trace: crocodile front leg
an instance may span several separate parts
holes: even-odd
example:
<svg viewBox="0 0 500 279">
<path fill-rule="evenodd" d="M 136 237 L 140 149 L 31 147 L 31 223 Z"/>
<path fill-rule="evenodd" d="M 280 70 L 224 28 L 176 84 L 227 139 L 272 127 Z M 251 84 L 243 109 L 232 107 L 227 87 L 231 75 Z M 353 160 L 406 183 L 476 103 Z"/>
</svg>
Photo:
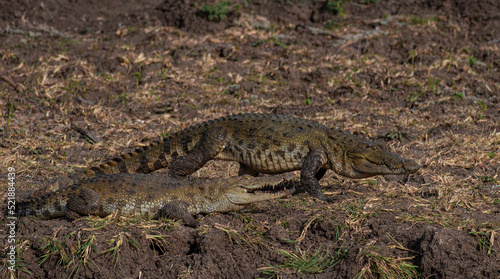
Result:
<svg viewBox="0 0 500 279">
<path fill-rule="evenodd" d="M 168 203 L 163 207 L 162 207 L 158 213 L 158 218 L 159 216 L 175 219 L 181 219 L 187 225 L 193 227 L 197 227 L 199 224 L 199 222 L 195 220 L 193 216 L 187 211 L 189 206 L 185 201 L 176 200 Z"/>
<path fill-rule="evenodd" d="M 321 186 L 318 181 L 327 171 L 321 167 L 326 163 L 327 159 L 323 152 L 315 151 L 311 151 L 304 159 L 301 172 L 300 179 L 301 183 L 309 194 L 314 197 L 324 201 L 331 202 L 332 200 L 326 197 L 321 190 Z"/>
<path fill-rule="evenodd" d="M 225 147 L 227 143 L 227 137 L 228 133 L 226 129 L 222 127 L 217 127 L 208 131 L 207 131 L 199 143 L 195 146 L 191 152 L 185 155 L 174 158 L 170 163 L 168 173 L 170 177 L 183 177 L 193 173 L 204 166 L 209 161 L 215 158 Z"/>
<path fill-rule="evenodd" d="M 81 192 L 79 196 L 75 197 L 69 199 L 66 205 L 66 216 L 70 219 L 76 219 L 82 216 L 94 215 L 98 215 L 100 202 L 100 198 L 98 194 L 95 190 L 91 189 L 86 189 Z"/>
</svg>

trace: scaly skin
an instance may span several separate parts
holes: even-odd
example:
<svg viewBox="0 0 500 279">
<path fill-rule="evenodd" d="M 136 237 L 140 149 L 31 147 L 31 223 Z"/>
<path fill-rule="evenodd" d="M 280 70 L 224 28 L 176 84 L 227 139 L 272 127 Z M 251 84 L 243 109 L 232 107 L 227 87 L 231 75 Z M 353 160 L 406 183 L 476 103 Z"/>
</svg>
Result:
<svg viewBox="0 0 500 279">
<path fill-rule="evenodd" d="M 139 214 L 152 217 L 164 216 L 181 219 L 191 226 L 197 226 L 196 222 L 192 215 L 200 213 L 225 212 L 240 210 L 247 204 L 284 197 L 292 193 L 294 189 L 285 189 L 286 182 L 291 180 L 294 176 L 290 174 L 279 176 L 269 176 L 256 178 L 247 175 L 225 179 L 211 180 L 205 180 L 190 182 L 160 175 L 132 174 L 113 174 L 106 176 L 100 176 L 84 181 L 42 197 L 35 197 L 21 201 L 18 205 L 18 215 L 23 216 L 33 215 L 48 219 L 66 216 L 72 219 L 88 215 L 106 216 L 117 210 L 124 216 Z M 271 191 L 264 191 L 271 187 Z"/>
<path fill-rule="evenodd" d="M 70 180 L 80 179 L 98 174 L 150 172 L 169 166 L 169 176 L 176 177 L 187 176 L 204 166 L 209 160 L 216 159 L 240 162 L 239 175 L 248 174 L 256 176 L 260 173 L 277 174 L 301 169 L 301 183 L 311 195 L 322 200 L 329 200 L 323 194 L 319 181 L 329 168 L 340 175 L 352 178 L 364 178 L 377 175 L 392 174 L 410 174 L 421 168 L 414 160 L 402 158 L 384 146 L 344 131 L 329 128 L 316 122 L 288 116 L 269 114 L 246 113 L 223 117 L 196 125 L 154 142 L 148 146 L 140 148 L 133 152 L 114 159 L 91 169 Z"/>
</svg>

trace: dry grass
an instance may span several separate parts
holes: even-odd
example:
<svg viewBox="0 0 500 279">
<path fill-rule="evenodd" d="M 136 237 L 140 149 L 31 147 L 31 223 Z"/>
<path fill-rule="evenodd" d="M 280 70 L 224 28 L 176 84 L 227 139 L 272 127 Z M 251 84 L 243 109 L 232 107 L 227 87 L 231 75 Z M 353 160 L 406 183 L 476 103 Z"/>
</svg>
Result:
<svg viewBox="0 0 500 279">
<path fill-rule="evenodd" d="M 172 27 L 149 26 L 130 31 L 118 30 L 110 43 L 92 34 L 83 35 L 71 34 L 55 38 L 44 36 L 9 36 L 11 40 L 0 53 L 0 71 L 24 86 L 24 90 L 0 81 L 0 155 L 2 162 L 0 173 L 4 178 L 8 167 L 14 167 L 20 196 L 38 188 L 48 179 L 68 172 L 75 168 L 97 165 L 110 157 L 205 120 L 240 112 L 269 112 L 283 106 L 291 113 L 383 141 L 399 154 L 418 160 L 425 167 L 407 179 L 375 178 L 354 181 L 328 174 L 321 182 L 326 193 L 340 198 L 336 204 L 323 204 L 303 195 L 275 203 L 281 209 L 291 208 L 309 217 L 300 231 L 290 232 L 299 245 L 307 236 L 308 230 L 315 218 L 333 218 L 330 212 L 336 212 L 344 219 L 342 226 L 353 235 L 364 234 L 363 224 L 368 217 L 389 212 L 400 222 L 423 223 L 456 228 L 479 235 L 489 254 L 498 236 L 500 222 L 498 218 L 500 154 L 499 106 L 476 94 L 469 84 L 481 84 L 486 92 L 499 92 L 500 88 L 487 61 L 474 61 L 471 49 L 433 49 L 428 44 L 416 47 L 411 59 L 404 64 L 380 53 L 363 53 L 351 46 L 363 40 L 376 43 L 384 37 L 402 41 L 404 35 L 395 28 L 376 33 L 367 33 L 351 25 L 333 31 L 339 38 L 340 51 L 324 51 L 300 41 L 302 37 L 289 26 L 278 25 L 272 30 L 258 29 L 244 22 L 223 32 L 202 36 L 184 32 Z M 373 250 L 363 255 L 367 265 L 360 278 L 371 272 L 388 272 L 401 262 L 408 264 L 407 259 L 383 257 Z M 414 34 L 432 34 L 440 31 L 442 22 L 427 20 L 418 25 L 409 15 L 389 18 L 389 24 L 406 24 Z M 235 163 L 211 162 L 194 175 L 205 177 L 236 175 Z M 215 228 L 223 231 L 239 245 L 251 245 L 263 239 L 221 224 Z M 71 129 L 71 122 L 91 131 L 103 141 L 92 145 Z M 319 69 L 329 69 L 323 80 L 304 81 L 300 78 Z M 274 44 L 273 37 L 290 34 L 296 37 L 295 43 Z M 498 44 L 482 44 L 476 48 L 484 53 L 499 53 Z M 353 93 L 332 97 L 332 90 L 340 86 L 350 88 Z M 148 240 L 163 248 L 168 246 L 163 238 L 147 234 Z M 30 48 L 43 49 L 34 63 L 25 51 Z M 252 89 L 231 91 L 231 86 L 251 81 Z M 261 234 L 270 224 L 257 221 L 255 232 Z M 135 33 L 148 38 L 148 46 L 131 38 Z M 217 56 L 214 48 L 227 47 L 228 57 Z M 100 65 L 117 61 L 116 72 Z M 108 48 L 104 58 L 91 52 Z M 433 63 L 418 62 L 432 53 Z M 155 221 L 141 221 L 141 226 L 156 226 Z M 0 187 L 0 199 L 6 197 L 6 187 Z M 248 47 L 260 40 L 266 47 Z M 316 40 L 325 45 L 332 42 L 322 37 Z M 411 277 L 417 273 L 409 263 L 409 271 Z M 122 234 L 117 234 L 120 242 L 119 247 L 123 241 Z M 288 79 L 286 72 L 294 73 Z M 458 28 L 449 23 L 448 28 Z"/>
</svg>

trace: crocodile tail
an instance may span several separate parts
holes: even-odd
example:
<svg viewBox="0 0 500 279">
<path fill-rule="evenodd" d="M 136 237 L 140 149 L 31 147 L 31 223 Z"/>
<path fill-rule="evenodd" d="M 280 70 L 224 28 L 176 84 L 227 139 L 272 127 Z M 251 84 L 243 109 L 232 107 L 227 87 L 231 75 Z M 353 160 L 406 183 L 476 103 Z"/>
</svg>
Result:
<svg viewBox="0 0 500 279">
<path fill-rule="evenodd" d="M 186 155 L 199 142 L 203 134 L 209 127 L 213 121 L 209 121 L 190 127 L 171 136 L 164 137 L 164 139 L 152 141 L 149 145 L 137 148 L 135 151 L 120 155 L 103 164 L 86 169 L 77 169 L 73 172 L 65 176 L 50 180 L 45 187 L 33 194 L 35 196 L 39 196 L 65 188 L 70 185 L 86 180 L 99 175 L 106 175 L 120 173 L 149 173 L 167 167 L 174 157 Z"/>
<path fill-rule="evenodd" d="M 152 141 L 149 145 L 137 148 L 135 151 L 124 154 L 114 158 L 107 162 L 90 168 L 85 170 L 78 169 L 64 177 L 51 180 L 46 188 L 50 188 L 47 192 L 52 192 L 66 187 L 72 184 L 100 175 L 106 175 L 120 173 L 148 173 L 168 167 L 173 158 L 185 155 L 195 148 L 207 130 L 214 127 L 211 126 L 214 122 L 221 121 L 226 118 L 222 118 L 218 120 L 211 120 L 195 125 L 159 140 Z"/>
<path fill-rule="evenodd" d="M 138 148 L 134 151 L 116 157 L 105 163 L 86 169 L 76 169 L 72 172 L 64 176 L 49 180 L 46 186 L 33 193 L 32 196 L 41 196 L 65 188 L 70 185 L 86 180 L 99 175 L 106 175 L 120 173 L 149 173 L 167 167 L 172 158 L 170 154 L 170 138 L 167 137 L 162 140 L 153 141 L 150 145 Z"/>
<path fill-rule="evenodd" d="M 41 217 L 45 219 L 50 219 L 65 216 L 65 209 L 67 201 L 67 197 L 63 197 L 57 198 L 56 193 L 60 192 L 55 192 L 42 197 L 32 197 L 26 200 L 20 201 L 16 206 L 17 216 L 21 217 L 24 216 L 34 216 Z"/>
<path fill-rule="evenodd" d="M 122 155 L 113 159 L 107 163 L 102 164 L 98 167 L 91 168 L 91 170 L 100 175 L 104 174 L 104 175 L 116 173 L 149 173 L 167 167 L 172 158 L 170 155 L 170 138 L 168 136 L 162 140 L 158 140 L 154 141 L 147 146 L 137 148 L 134 152 Z"/>
</svg>

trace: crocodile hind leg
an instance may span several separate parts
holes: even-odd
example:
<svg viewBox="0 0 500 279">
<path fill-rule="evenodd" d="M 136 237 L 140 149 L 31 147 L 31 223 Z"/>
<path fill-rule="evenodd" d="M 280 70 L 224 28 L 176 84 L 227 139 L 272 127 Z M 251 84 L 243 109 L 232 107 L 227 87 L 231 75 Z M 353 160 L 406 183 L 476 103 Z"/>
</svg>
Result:
<svg viewBox="0 0 500 279">
<path fill-rule="evenodd" d="M 189 206 L 186 202 L 177 200 L 168 203 L 163 207 L 160 210 L 158 214 L 160 216 L 166 217 L 168 218 L 179 219 L 183 220 L 186 225 L 193 227 L 197 227 L 199 224 L 194 218 L 188 211 L 188 206 Z"/>
<path fill-rule="evenodd" d="M 259 175 L 259 173 L 253 169 L 241 163 L 239 165 L 240 167 L 238 172 L 238 176 L 242 176 L 246 174 L 250 175 L 254 177 L 258 177 Z"/>
<path fill-rule="evenodd" d="M 324 201 L 331 202 L 331 199 L 327 198 L 322 191 L 319 183 L 318 178 L 322 178 L 326 171 L 321 168 L 324 164 L 326 162 L 326 158 L 323 153 L 313 151 L 305 157 L 302 167 L 300 178 L 301 183 L 309 194 L 314 197 Z"/>
<path fill-rule="evenodd" d="M 225 147 L 227 142 L 227 131 L 222 127 L 218 127 L 211 130 L 207 131 L 199 143 L 195 146 L 191 152 L 185 155 L 174 158 L 170 163 L 168 173 L 170 177 L 181 177 L 189 175 L 201 168 L 210 160 L 214 159 Z"/>
<path fill-rule="evenodd" d="M 99 210 L 100 198 L 96 191 L 92 189 L 84 189 L 80 194 L 80 195 L 69 199 L 66 205 L 66 216 L 70 219 L 76 219 L 82 216 L 94 215 L 98 215 Z"/>
</svg>

